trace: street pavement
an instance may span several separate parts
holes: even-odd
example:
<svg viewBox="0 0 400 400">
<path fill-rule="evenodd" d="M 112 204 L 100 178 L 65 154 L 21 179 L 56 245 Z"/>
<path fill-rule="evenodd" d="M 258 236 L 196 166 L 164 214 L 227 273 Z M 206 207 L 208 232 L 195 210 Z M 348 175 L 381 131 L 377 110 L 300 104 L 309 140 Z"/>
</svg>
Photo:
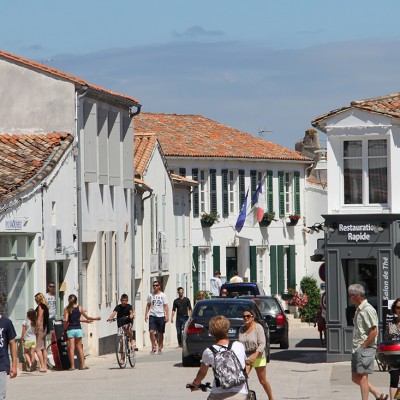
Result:
<svg viewBox="0 0 400 400">
<path fill-rule="evenodd" d="M 149 349 L 140 349 L 137 353 L 137 362 L 134 368 L 119 369 L 114 355 L 95 357 L 88 356 L 86 361 L 90 369 L 83 371 L 50 371 L 45 374 L 38 372 L 29 373 L 20 371 L 17 378 L 7 381 L 7 400 L 17 399 L 42 400 L 52 398 L 59 400 L 72 399 L 101 400 L 115 398 L 129 398 L 154 400 L 167 399 L 183 399 L 198 400 L 207 398 L 207 394 L 201 391 L 191 392 L 184 385 L 193 380 L 198 368 L 183 368 L 181 364 L 181 351 L 169 346 L 163 355 L 149 355 Z M 320 347 L 317 329 L 299 321 L 290 319 L 290 349 L 282 350 L 276 345 L 271 346 L 271 361 L 267 369 L 267 377 L 272 387 L 275 399 L 302 400 L 311 399 L 353 400 L 361 398 L 359 388 L 351 382 L 350 362 L 327 363 L 324 349 Z M 372 383 L 383 392 L 388 394 L 389 373 L 379 372 L 377 365 L 371 379 Z M 257 392 L 258 399 L 267 399 L 253 371 L 250 375 L 249 386 Z M 213 380 L 211 368 L 204 382 Z"/>
</svg>

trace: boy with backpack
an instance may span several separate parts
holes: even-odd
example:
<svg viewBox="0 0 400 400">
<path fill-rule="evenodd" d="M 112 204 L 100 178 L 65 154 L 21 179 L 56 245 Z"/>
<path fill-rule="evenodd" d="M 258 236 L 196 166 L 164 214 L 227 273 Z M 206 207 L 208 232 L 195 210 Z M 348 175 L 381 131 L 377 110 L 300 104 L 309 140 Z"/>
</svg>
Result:
<svg viewBox="0 0 400 400">
<path fill-rule="evenodd" d="M 245 371 L 245 349 L 242 343 L 236 341 L 230 342 L 228 338 L 228 333 L 230 326 L 229 320 L 223 316 L 216 316 L 210 319 L 209 326 L 209 331 L 216 340 L 216 344 L 207 349 L 203 352 L 200 369 L 192 383 L 187 385 L 193 390 L 198 389 L 202 381 L 205 377 L 210 366 L 213 368 L 214 376 L 214 382 L 208 400 L 213 400 L 232 399 L 243 400 L 247 399 L 248 390 Z"/>
</svg>

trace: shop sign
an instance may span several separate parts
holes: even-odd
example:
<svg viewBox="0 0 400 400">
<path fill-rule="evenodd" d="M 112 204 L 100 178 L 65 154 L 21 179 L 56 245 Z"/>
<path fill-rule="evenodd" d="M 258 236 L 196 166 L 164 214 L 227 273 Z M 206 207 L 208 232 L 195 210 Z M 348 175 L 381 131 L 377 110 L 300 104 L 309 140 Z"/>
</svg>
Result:
<svg viewBox="0 0 400 400">
<path fill-rule="evenodd" d="M 356 225 L 352 224 L 339 224 L 338 229 L 340 233 L 344 232 L 347 233 L 347 240 L 350 242 L 368 242 L 371 238 L 371 234 L 376 234 L 375 230 L 373 225 L 369 224 Z"/>
<path fill-rule="evenodd" d="M 382 296 L 383 300 L 388 300 L 389 298 L 389 268 L 390 266 L 389 259 L 388 255 L 383 255 L 381 256 L 382 270 Z"/>
<path fill-rule="evenodd" d="M 8 230 L 22 230 L 23 226 L 22 221 L 20 220 L 6 220 L 5 223 L 5 229 Z"/>
</svg>

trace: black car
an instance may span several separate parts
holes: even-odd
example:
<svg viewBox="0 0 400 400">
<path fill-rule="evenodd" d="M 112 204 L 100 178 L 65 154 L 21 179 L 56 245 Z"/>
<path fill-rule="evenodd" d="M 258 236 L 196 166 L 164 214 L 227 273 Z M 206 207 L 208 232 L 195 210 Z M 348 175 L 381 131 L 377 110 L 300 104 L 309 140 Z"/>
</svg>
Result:
<svg viewBox="0 0 400 400">
<path fill-rule="evenodd" d="M 237 282 L 235 283 L 225 283 L 221 286 L 221 290 L 226 289 L 228 293 L 228 297 L 232 297 L 248 295 L 256 296 L 265 294 L 262 286 L 257 282 Z"/>
<path fill-rule="evenodd" d="M 204 350 L 208 347 L 215 343 L 215 338 L 208 332 L 209 321 L 213 316 L 222 315 L 226 317 L 230 321 L 229 340 L 237 340 L 239 329 L 244 323 L 242 317 L 243 310 L 248 309 L 252 310 L 255 314 L 255 320 L 263 326 L 266 338 L 266 355 L 268 363 L 270 358 L 270 349 L 269 330 L 268 325 L 263 318 L 255 302 L 249 299 L 237 298 L 216 298 L 198 301 L 194 308 L 191 316 L 187 322 L 184 329 L 182 339 L 182 362 L 183 366 L 188 366 L 199 365 Z"/>
<path fill-rule="evenodd" d="M 289 349 L 289 324 L 287 316 L 279 300 L 272 296 L 242 296 L 241 298 L 251 299 L 255 301 L 264 319 L 268 324 L 270 332 L 270 342 L 273 344 L 279 344 L 281 349 Z"/>
</svg>

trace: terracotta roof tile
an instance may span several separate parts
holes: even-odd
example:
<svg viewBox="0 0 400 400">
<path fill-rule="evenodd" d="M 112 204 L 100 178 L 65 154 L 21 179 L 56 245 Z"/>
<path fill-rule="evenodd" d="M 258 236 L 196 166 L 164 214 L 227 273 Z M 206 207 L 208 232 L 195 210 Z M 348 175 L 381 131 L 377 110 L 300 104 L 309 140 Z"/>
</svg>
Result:
<svg viewBox="0 0 400 400">
<path fill-rule="evenodd" d="M 0 134 L 0 203 L 4 203 L 36 184 L 42 181 L 54 168 L 59 159 L 64 152 L 73 142 L 73 136 L 66 133 L 35 134 L 29 135 L 13 135 L 5 134 Z"/>
<path fill-rule="evenodd" d="M 141 113 L 135 119 L 134 128 L 136 134 L 155 133 L 166 156 L 203 157 L 236 158 L 310 161 L 310 159 L 303 156 L 298 152 L 270 142 L 263 139 L 243 132 L 199 115 L 158 114 L 154 113 Z"/>
<path fill-rule="evenodd" d="M 341 108 L 333 110 L 325 114 L 319 116 L 315 118 L 312 122 L 312 126 L 317 126 L 323 120 L 327 118 L 346 111 L 353 108 L 361 109 L 366 111 L 380 114 L 399 119 L 400 117 L 400 92 L 389 95 L 366 99 L 354 101 L 351 102 L 350 106 L 345 106 Z"/>
<path fill-rule="evenodd" d="M 49 74 L 66 80 L 76 85 L 81 87 L 86 86 L 96 91 L 101 92 L 106 95 L 110 95 L 121 100 L 125 102 L 134 103 L 138 104 L 138 100 L 129 96 L 124 95 L 111 90 L 106 89 L 89 83 L 83 79 L 70 74 L 37 62 L 0 50 L 0 58 L 2 58 L 33 69 L 44 72 Z"/>
<path fill-rule="evenodd" d="M 134 165 L 135 177 L 142 178 L 151 157 L 154 151 L 155 146 L 156 142 L 156 136 L 152 134 L 147 134 L 143 135 L 134 135 Z"/>
</svg>

